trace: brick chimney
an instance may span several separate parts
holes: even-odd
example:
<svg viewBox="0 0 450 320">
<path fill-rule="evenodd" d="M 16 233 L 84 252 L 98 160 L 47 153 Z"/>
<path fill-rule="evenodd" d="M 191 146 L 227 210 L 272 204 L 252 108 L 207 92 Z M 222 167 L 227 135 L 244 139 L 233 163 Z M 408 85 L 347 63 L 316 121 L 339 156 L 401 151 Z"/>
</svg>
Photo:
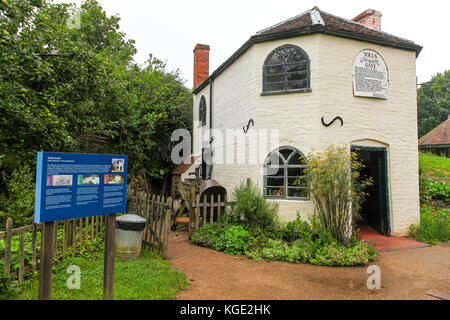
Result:
<svg viewBox="0 0 450 320">
<path fill-rule="evenodd" d="M 381 12 L 372 9 L 368 9 L 358 15 L 354 18 L 351 20 L 353 21 L 364 25 L 378 30 L 381 30 L 381 19 L 382 15 Z"/>
<path fill-rule="evenodd" d="M 193 90 L 194 90 L 209 77 L 209 53 L 210 49 L 209 45 L 197 44 L 194 49 L 194 71 L 193 86 Z"/>
</svg>

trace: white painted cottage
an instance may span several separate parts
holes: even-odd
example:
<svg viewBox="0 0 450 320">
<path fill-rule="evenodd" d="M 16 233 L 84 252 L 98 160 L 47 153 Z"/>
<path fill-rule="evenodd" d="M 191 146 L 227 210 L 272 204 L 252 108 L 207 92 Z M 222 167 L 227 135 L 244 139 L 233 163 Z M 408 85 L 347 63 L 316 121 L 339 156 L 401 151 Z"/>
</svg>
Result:
<svg viewBox="0 0 450 320">
<path fill-rule="evenodd" d="M 198 44 L 194 50 L 194 122 L 193 155 L 204 159 L 201 172 L 204 179 L 214 179 L 224 186 L 230 195 L 234 187 L 249 177 L 259 185 L 266 196 L 280 204 L 280 220 L 295 219 L 297 211 L 304 215 L 312 214 L 313 206 L 308 197 L 307 185 L 301 182 L 303 164 L 296 155 L 306 155 L 312 150 L 323 150 L 331 144 L 347 146 L 349 151 L 358 146 L 361 158 L 366 162 L 368 172 L 376 181 L 363 211 L 365 220 L 385 235 L 405 235 L 410 225 L 419 223 L 418 151 L 416 69 L 416 59 L 422 48 L 413 42 L 381 31 L 381 12 L 368 9 L 350 21 L 322 11 L 316 7 L 301 14 L 255 34 L 213 73 L 209 75 L 209 46 Z M 264 169 L 270 161 L 270 155 L 280 159 L 278 170 L 268 176 Z M 270 140 L 275 139 L 268 152 L 263 148 L 251 149 L 252 140 L 256 135 L 260 144 L 270 145 Z M 228 159 L 233 150 L 237 153 L 235 161 Z M 240 149 L 239 142 L 244 142 L 245 150 Z M 212 155 L 212 166 L 206 160 Z M 227 130 L 235 136 L 227 138 Z M 268 143 L 262 138 L 266 132 Z M 255 162 L 255 152 L 260 154 Z"/>
</svg>

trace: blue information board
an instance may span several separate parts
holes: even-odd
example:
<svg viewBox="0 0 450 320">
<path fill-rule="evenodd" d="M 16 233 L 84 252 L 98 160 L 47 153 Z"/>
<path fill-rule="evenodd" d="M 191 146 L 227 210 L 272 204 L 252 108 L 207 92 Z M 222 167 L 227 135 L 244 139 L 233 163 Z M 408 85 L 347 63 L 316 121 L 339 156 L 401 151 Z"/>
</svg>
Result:
<svg viewBox="0 0 450 320">
<path fill-rule="evenodd" d="M 37 159 L 36 192 L 35 205 L 35 223 L 45 222 L 109 214 L 121 213 L 126 211 L 127 172 L 128 157 L 124 155 L 82 154 L 38 152 Z"/>
</svg>

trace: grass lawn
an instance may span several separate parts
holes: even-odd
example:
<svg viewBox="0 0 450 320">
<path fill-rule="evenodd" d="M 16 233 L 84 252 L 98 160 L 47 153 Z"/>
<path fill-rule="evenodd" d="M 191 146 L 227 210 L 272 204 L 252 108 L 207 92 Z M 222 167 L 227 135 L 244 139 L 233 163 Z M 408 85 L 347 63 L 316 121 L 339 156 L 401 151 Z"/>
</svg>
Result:
<svg viewBox="0 0 450 320">
<path fill-rule="evenodd" d="M 442 157 L 430 154 L 419 153 L 419 162 L 424 174 L 427 178 L 438 179 L 446 182 L 450 182 L 450 158 Z"/>
<path fill-rule="evenodd" d="M 169 262 L 148 251 L 143 251 L 139 259 L 131 261 L 122 261 L 116 258 L 114 272 L 114 300 L 169 300 L 175 298 L 178 291 L 187 287 L 188 283 L 184 274 L 178 271 L 171 269 Z M 53 267 L 52 288 L 51 300 L 99 300 L 103 299 L 103 253 L 94 253 L 91 257 L 79 257 L 66 259 Z M 36 274 L 21 284 L 22 293 L 13 298 L 20 300 L 36 300 L 38 296 L 38 276 Z M 71 290 L 67 288 L 67 280 L 72 274 L 67 274 L 67 268 L 72 265 L 76 265 L 80 267 L 81 271 L 81 288 L 78 290 Z"/>
</svg>

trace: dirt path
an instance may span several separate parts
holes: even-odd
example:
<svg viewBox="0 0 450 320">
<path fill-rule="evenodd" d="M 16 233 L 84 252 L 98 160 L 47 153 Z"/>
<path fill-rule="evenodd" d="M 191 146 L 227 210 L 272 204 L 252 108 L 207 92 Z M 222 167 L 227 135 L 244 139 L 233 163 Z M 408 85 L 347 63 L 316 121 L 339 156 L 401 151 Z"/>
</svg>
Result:
<svg viewBox="0 0 450 320">
<path fill-rule="evenodd" d="M 198 300 L 207 299 L 224 299 L 229 300 L 238 299 L 263 300 L 276 299 L 290 300 L 305 299 L 421 299 L 429 289 L 450 294 L 450 246 L 446 245 L 386 252 L 381 253 L 373 263 L 381 268 L 381 290 L 367 290 L 366 281 L 370 275 L 366 273 L 366 267 L 322 267 L 305 264 L 293 264 L 282 262 L 255 261 L 244 257 L 236 257 L 188 243 L 186 234 L 175 235 L 171 233 L 169 243 L 168 254 L 173 268 L 180 270 L 186 274 L 191 286 L 178 294 L 177 298 Z"/>
</svg>

